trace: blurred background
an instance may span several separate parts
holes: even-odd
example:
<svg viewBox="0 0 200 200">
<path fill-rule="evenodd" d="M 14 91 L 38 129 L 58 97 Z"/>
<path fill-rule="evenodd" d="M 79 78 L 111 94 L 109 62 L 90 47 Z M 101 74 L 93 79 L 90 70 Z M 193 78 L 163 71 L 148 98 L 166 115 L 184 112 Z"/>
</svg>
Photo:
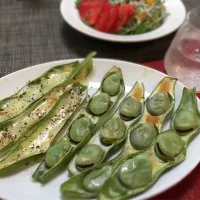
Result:
<svg viewBox="0 0 200 200">
<path fill-rule="evenodd" d="M 3 76 L 14 71 L 36 64 L 55 60 L 72 58 L 85 57 L 87 53 L 93 50 L 97 51 L 98 53 L 97 57 L 112 58 L 141 63 L 144 62 L 158 60 L 163 60 L 166 52 L 175 34 L 174 33 L 160 39 L 148 42 L 127 44 L 112 43 L 91 38 L 78 32 L 67 25 L 62 18 L 59 10 L 60 0 L 0 0 L 0 76 Z M 188 10 L 195 7 L 200 4 L 199 0 L 182 0 Z"/>
</svg>

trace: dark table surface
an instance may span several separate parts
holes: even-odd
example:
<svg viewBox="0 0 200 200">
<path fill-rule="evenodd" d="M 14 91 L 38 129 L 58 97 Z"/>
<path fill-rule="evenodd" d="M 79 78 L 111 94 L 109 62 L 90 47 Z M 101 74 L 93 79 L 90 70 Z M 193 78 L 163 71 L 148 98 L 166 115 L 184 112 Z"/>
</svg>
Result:
<svg viewBox="0 0 200 200">
<path fill-rule="evenodd" d="M 0 76 L 3 76 L 14 71 L 36 64 L 54 60 L 83 57 L 89 52 L 93 50 L 98 51 L 98 57 L 113 58 L 136 62 L 144 62 L 163 59 L 166 51 L 174 35 L 174 33 L 160 39 L 148 42 L 127 44 L 113 43 L 94 39 L 84 35 L 74 30 L 64 22 L 60 14 L 59 8 L 60 0 L 0 0 Z M 200 0 L 183 0 L 187 8 L 187 10 L 200 5 Z"/>
</svg>

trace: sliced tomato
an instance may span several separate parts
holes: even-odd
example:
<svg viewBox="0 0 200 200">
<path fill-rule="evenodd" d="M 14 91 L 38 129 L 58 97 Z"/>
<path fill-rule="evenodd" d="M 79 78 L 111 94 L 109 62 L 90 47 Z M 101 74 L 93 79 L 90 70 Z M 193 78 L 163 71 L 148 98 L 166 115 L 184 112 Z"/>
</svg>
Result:
<svg viewBox="0 0 200 200">
<path fill-rule="evenodd" d="M 136 5 L 134 4 L 128 4 L 129 10 L 129 17 L 132 17 L 134 14 L 136 7 Z"/>
<path fill-rule="evenodd" d="M 107 24 L 110 17 L 110 12 L 112 7 L 110 3 L 105 3 L 103 11 L 101 15 L 95 28 L 97 30 L 105 32 L 107 28 Z"/>
<path fill-rule="evenodd" d="M 105 32 L 114 32 L 114 31 L 116 27 L 119 13 L 119 5 L 115 4 L 117 5 L 112 6 L 110 12 L 109 20 L 107 24 L 107 28 L 106 28 Z"/>
<path fill-rule="evenodd" d="M 94 7 L 95 8 L 91 9 L 87 22 L 91 25 L 93 25 L 97 24 L 97 23 L 102 12 L 103 12 L 106 1 L 107 0 L 101 0 L 101 3 L 97 3 Z"/>
<path fill-rule="evenodd" d="M 80 3 L 81 4 L 95 4 L 101 2 L 101 0 L 81 0 Z"/>
<path fill-rule="evenodd" d="M 80 4 L 78 7 L 78 9 L 81 19 L 85 21 L 86 19 L 87 21 L 91 8 L 92 10 L 94 6 L 90 5 Z"/>
<path fill-rule="evenodd" d="M 94 1 L 88 0 L 82 0 L 78 7 L 79 12 L 82 20 L 86 21 L 87 23 L 91 25 L 95 25 L 97 23 L 98 19 L 103 11 L 104 5 L 105 4 L 107 0 L 100 0 L 102 1 L 96 0 L 92 0 Z"/>
<path fill-rule="evenodd" d="M 129 6 L 128 8 L 127 4 L 124 4 L 120 6 L 119 9 L 118 19 L 116 27 L 114 31 L 114 32 L 118 32 L 118 30 L 126 24 L 129 19 Z"/>
</svg>

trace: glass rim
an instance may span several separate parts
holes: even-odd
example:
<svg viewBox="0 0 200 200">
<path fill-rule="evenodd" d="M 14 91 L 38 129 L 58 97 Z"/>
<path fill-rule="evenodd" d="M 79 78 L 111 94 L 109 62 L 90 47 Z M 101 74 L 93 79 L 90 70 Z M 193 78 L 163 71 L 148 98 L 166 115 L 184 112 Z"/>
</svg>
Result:
<svg viewBox="0 0 200 200">
<path fill-rule="evenodd" d="M 196 7 L 198 8 L 194 8 L 188 11 L 186 19 L 190 24 L 190 26 L 191 26 L 195 29 L 200 32 L 200 28 L 196 27 L 191 21 L 190 17 L 193 11 L 198 10 L 196 9 L 200 9 L 200 6 Z"/>
</svg>

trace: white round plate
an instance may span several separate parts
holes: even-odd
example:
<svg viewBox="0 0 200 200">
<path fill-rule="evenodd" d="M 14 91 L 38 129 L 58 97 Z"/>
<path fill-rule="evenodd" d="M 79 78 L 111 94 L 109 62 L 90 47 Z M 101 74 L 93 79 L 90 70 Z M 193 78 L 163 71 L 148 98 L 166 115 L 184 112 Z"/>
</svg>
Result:
<svg viewBox="0 0 200 200">
<path fill-rule="evenodd" d="M 91 28 L 83 23 L 80 18 L 77 10 L 75 6 L 75 4 L 76 0 L 63 0 L 61 1 L 60 10 L 62 15 L 65 21 L 72 27 L 78 31 L 89 36 L 100 39 L 105 40 L 116 42 L 122 42 L 126 43 L 131 42 L 139 42 L 153 40 L 162 37 L 171 33 L 177 29 L 179 28 L 179 27 L 183 22 L 185 18 L 186 12 L 185 8 L 181 0 L 165 0 L 165 3 L 166 9 L 169 14 L 169 15 L 163 24 L 157 29 L 153 31 L 146 33 L 142 34 L 125 36 L 123 35 L 117 35 L 104 33 Z"/>
<path fill-rule="evenodd" d="M 8 200 L 62 200 L 59 189 L 61 183 L 67 180 L 68 176 L 66 171 L 62 173 L 50 182 L 48 184 L 42 185 L 32 180 L 31 176 L 38 165 L 36 165 L 7 177 L 0 177 L 0 198 Z M 93 59 L 94 67 L 93 72 L 88 76 L 89 84 L 89 94 L 91 95 L 99 86 L 102 78 L 107 71 L 113 66 L 119 66 L 122 70 L 124 76 L 126 88 L 126 92 L 128 92 L 136 81 L 143 82 L 145 87 L 145 96 L 147 97 L 161 79 L 165 77 L 166 75 L 155 70 L 140 65 L 122 61 L 102 59 Z M 154 186 L 144 193 L 134 198 L 136 200 L 146 199 L 162 192 L 176 184 L 180 181 L 196 167 L 200 160 L 200 147 L 199 143 L 200 139 L 200 134 L 190 143 L 187 153 L 187 159 L 177 167 L 165 174 L 158 180 Z M 0 79 L 0 98 L 3 98 L 14 93 L 18 89 L 31 80 L 42 74 L 45 71 L 54 66 L 74 61 L 75 60 L 62 60 L 38 65 L 13 73 Z M 183 86 L 181 83 L 177 82 L 176 87 L 176 103 L 175 107 L 177 108 L 181 98 Z M 164 128 L 166 130 L 169 126 L 169 121 Z M 198 104 L 200 108 L 200 102 L 198 99 Z"/>
</svg>

